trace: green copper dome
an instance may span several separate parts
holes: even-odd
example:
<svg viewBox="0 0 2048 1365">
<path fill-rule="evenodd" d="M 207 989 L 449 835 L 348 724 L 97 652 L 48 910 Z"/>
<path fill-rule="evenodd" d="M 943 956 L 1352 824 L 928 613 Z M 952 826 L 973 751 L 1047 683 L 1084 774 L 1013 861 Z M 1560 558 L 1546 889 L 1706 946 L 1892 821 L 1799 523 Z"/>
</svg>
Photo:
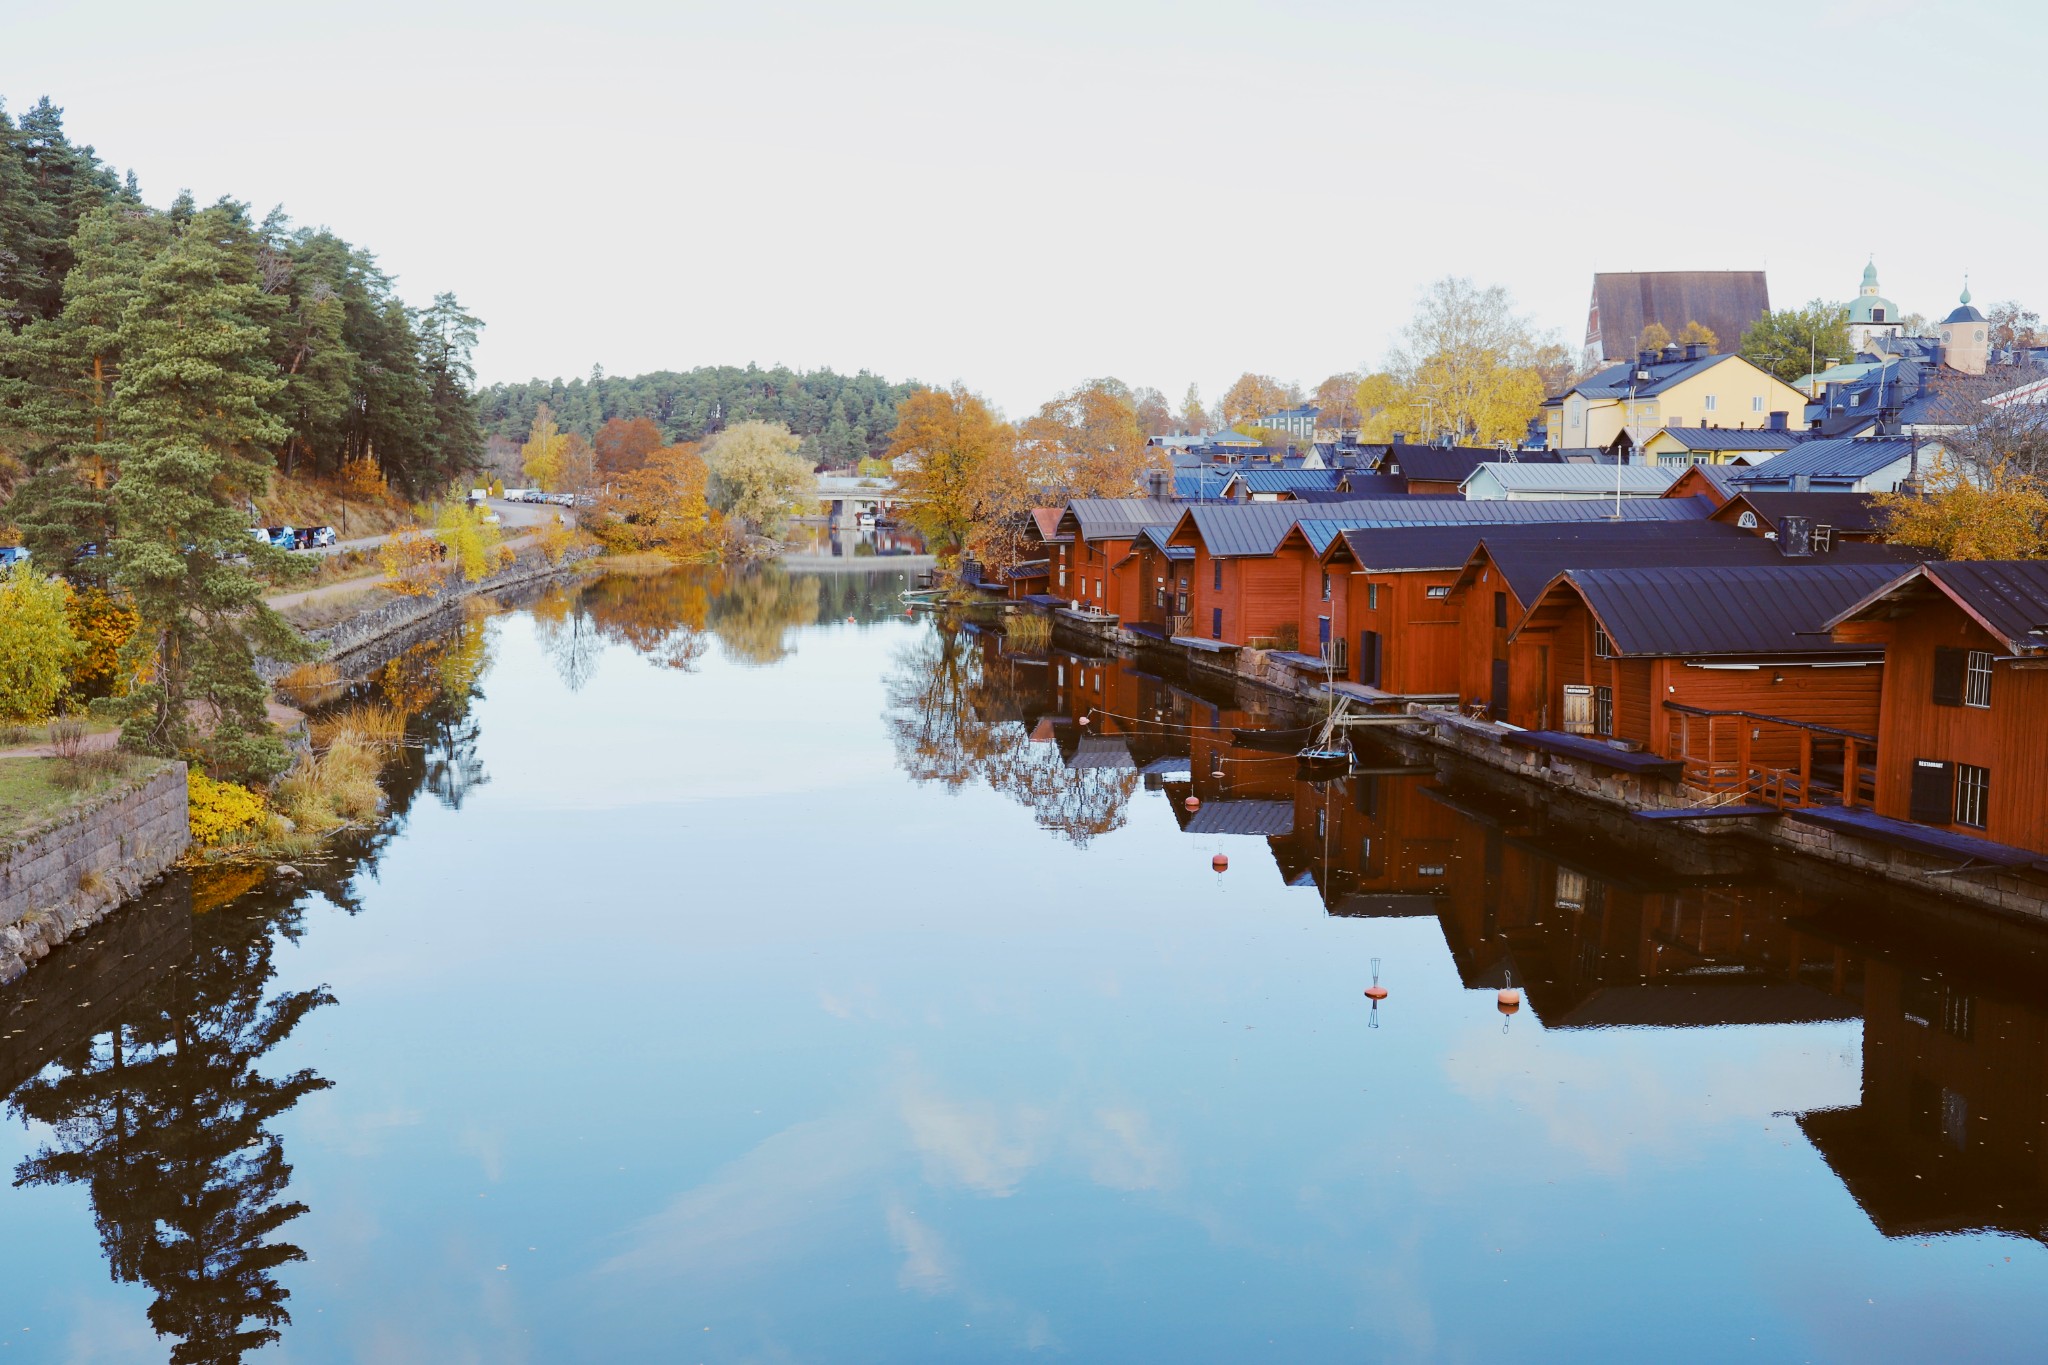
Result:
<svg viewBox="0 0 2048 1365">
<path fill-rule="evenodd" d="M 1899 317 L 1899 311 L 1891 301 L 1880 294 L 1876 269 L 1873 260 L 1865 267 L 1858 296 L 1851 302 L 1848 321 L 1853 324 L 1880 325 L 1895 323 Z"/>
</svg>

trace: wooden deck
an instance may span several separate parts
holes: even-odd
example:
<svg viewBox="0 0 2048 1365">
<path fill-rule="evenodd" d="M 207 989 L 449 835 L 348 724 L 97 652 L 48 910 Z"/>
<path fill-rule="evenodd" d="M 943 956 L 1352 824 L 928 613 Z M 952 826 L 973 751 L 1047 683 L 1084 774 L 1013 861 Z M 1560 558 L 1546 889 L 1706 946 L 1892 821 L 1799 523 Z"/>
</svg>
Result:
<svg viewBox="0 0 2048 1365">
<path fill-rule="evenodd" d="M 1680 760 L 1666 759 L 1649 752 L 1638 753 L 1619 749 L 1593 737 L 1548 730 L 1523 730 L 1503 733 L 1501 743 L 1514 747 L 1526 748 L 1588 763 L 1592 765 L 1630 774 L 1665 777 L 1675 780 L 1681 776 L 1684 765 Z"/>
</svg>

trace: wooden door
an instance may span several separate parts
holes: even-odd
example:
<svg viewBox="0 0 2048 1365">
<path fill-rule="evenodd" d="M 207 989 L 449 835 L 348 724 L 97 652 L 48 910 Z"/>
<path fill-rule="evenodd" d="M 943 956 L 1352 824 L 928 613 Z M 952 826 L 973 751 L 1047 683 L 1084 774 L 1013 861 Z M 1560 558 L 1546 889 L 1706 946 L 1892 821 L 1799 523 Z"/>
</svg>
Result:
<svg viewBox="0 0 2048 1365">
<path fill-rule="evenodd" d="M 1593 688 L 1586 685 L 1567 684 L 1563 689 L 1563 728 L 1566 733 L 1577 734 L 1592 734 L 1594 727 L 1594 701 Z"/>
</svg>

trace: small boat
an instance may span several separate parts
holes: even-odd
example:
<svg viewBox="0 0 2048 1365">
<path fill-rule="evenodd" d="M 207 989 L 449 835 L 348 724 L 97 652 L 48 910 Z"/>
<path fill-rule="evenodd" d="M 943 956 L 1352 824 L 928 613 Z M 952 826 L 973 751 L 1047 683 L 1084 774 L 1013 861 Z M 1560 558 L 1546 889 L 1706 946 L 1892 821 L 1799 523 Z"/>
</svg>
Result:
<svg viewBox="0 0 2048 1365">
<path fill-rule="evenodd" d="M 915 603 L 929 603 L 943 595 L 945 589 L 935 588 L 909 589 L 902 591 L 899 595 L 899 600 Z"/>
<path fill-rule="evenodd" d="M 1323 728 L 1319 725 L 1298 727 L 1268 729 L 1232 728 L 1233 742 L 1238 746 L 1272 752 L 1289 753 L 1297 752 L 1313 742 Z"/>
<path fill-rule="evenodd" d="M 1297 754 L 1297 776 L 1299 780 L 1320 781 L 1347 775 L 1350 769 L 1351 757 L 1348 753 L 1330 749 L 1304 749 Z"/>
</svg>

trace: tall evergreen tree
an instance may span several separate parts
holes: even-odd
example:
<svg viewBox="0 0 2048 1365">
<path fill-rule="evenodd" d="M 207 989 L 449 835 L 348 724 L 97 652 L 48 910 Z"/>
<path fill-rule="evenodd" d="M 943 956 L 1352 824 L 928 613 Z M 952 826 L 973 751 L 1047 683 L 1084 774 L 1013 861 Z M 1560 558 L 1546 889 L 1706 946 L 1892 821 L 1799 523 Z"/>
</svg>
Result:
<svg viewBox="0 0 2048 1365">
<path fill-rule="evenodd" d="M 269 730 L 265 715 L 266 688 L 254 670 L 251 643 L 273 657 L 304 657 L 304 643 L 263 600 L 263 587 L 242 555 L 277 573 L 288 572 L 288 556 L 250 540 L 245 507 L 264 488 L 270 451 L 287 433 L 269 409 L 284 386 L 270 361 L 255 236 L 239 206 L 225 203 L 197 213 L 173 243 L 146 268 L 120 333 L 126 366 L 119 393 L 128 448 L 114 495 L 120 526 L 114 546 L 117 577 L 143 618 L 136 639 L 147 654 L 147 681 L 128 696 L 123 743 L 142 752 L 193 755 L 217 776 L 247 780 L 274 777 L 289 764 L 283 745 Z M 189 703 L 203 703 L 206 725 L 195 728 Z"/>
<path fill-rule="evenodd" d="M 454 293 L 443 293 L 415 317 L 422 366 L 427 386 L 429 417 L 428 446 L 431 456 L 422 463 L 433 482 L 443 482 L 482 463 L 485 440 L 477 415 L 472 357 L 483 323 L 461 306 Z"/>
</svg>

